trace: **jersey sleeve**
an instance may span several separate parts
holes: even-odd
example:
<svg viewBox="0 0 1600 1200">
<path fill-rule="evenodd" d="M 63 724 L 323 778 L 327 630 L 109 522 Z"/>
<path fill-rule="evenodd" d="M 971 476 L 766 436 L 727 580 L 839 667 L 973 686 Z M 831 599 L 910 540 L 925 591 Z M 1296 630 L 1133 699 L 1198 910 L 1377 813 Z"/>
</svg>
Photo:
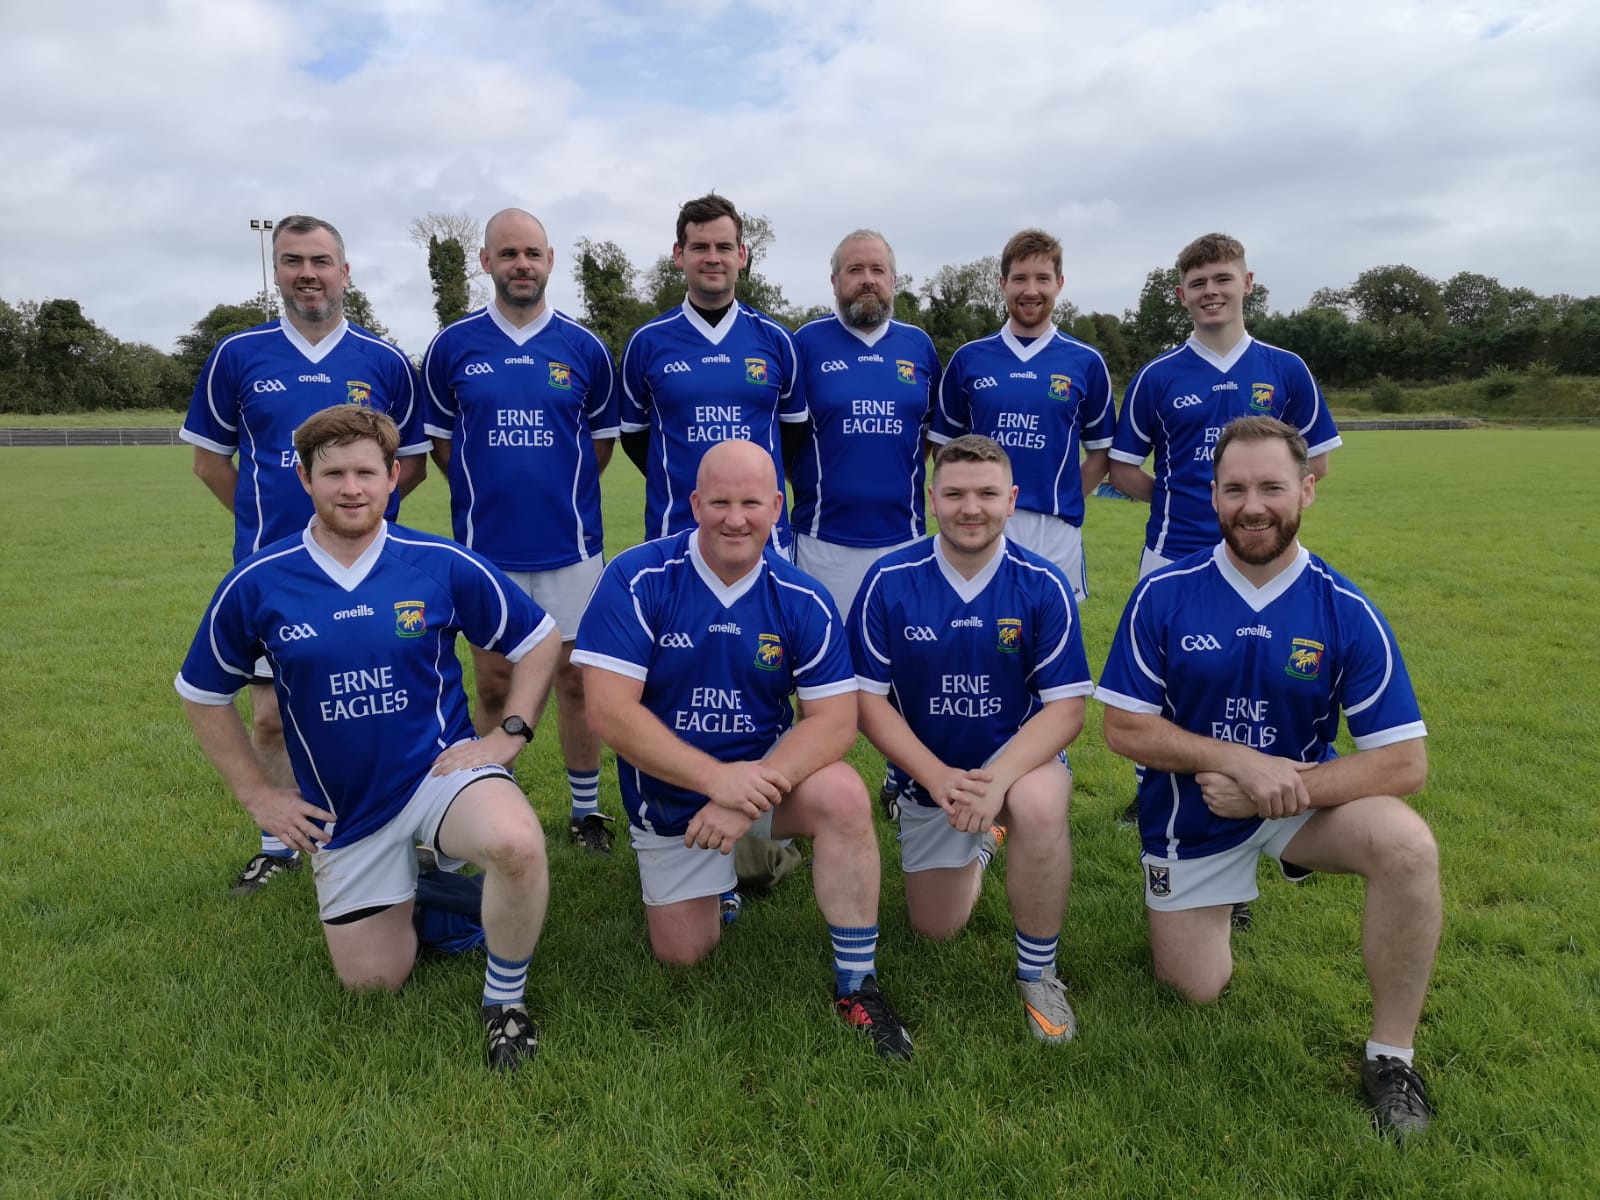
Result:
<svg viewBox="0 0 1600 1200">
<path fill-rule="evenodd" d="M 1308 457 L 1320 456 L 1342 445 L 1342 440 L 1320 390 L 1306 363 L 1296 355 L 1291 355 L 1286 375 L 1292 384 L 1285 414 L 1289 422 L 1294 425 L 1308 444 Z"/>
<path fill-rule="evenodd" d="M 182 440 L 198 447 L 231 457 L 238 449 L 239 397 L 235 368 L 236 355 L 230 351 L 231 340 L 225 338 L 213 348 L 198 378 L 180 435 Z"/>
<path fill-rule="evenodd" d="M 426 409 L 425 432 L 432 437 L 448 440 L 453 439 L 458 415 L 457 402 L 450 381 L 452 369 L 448 330 L 441 330 L 430 342 L 424 358 L 423 375 L 426 397 Z"/>
<path fill-rule="evenodd" d="M 796 423 L 806 421 L 809 417 L 805 381 L 802 373 L 793 339 L 787 330 L 773 323 L 778 346 L 778 352 L 786 387 L 780 392 L 777 412 L 778 420 L 783 423 Z"/>
<path fill-rule="evenodd" d="M 236 570 L 223 580 L 206 611 L 174 683 L 179 695 L 195 703 L 213 706 L 228 705 L 251 679 L 260 650 L 259 642 L 247 619 L 247 606 L 241 601 L 240 572 Z"/>
<path fill-rule="evenodd" d="M 1085 450 L 1102 450 L 1112 445 L 1116 428 L 1114 400 L 1109 372 L 1102 356 L 1093 353 L 1093 366 L 1085 383 L 1085 397 L 1078 411 L 1080 442 Z"/>
<path fill-rule="evenodd" d="M 634 331 L 625 347 L 621 365 L 620 428 L 623 433 L 649 430 L 651 426 L 651 386 L 646 373 L 645 329 Z"/>
<path fill-rule="evenodd" d="M 1057 571 L 1051 570 L 1040 585 L 1034 616 L 1036 627 L 1035 641 L 1039 657 L 1029 680 L 1043 702 L 1090 695 L 1094 689 L 1088 665 L 1079 616 L 1071 588 Z"/>
<path fill-rule="evenodd" d="M 451 593 L 463 634 L 471 644 L 485 650 L 501 653 L 515 664 L 538 644 L 557 632 L 553 619 L 497 568 L 465 548 L 451 546 L 441 552 L 452 555 Z"/>
<path fill-rule="evenodd" d="M 584 399 L 584 414 L 592 439 L 617 438 L 621 427 L 621 416 L 617 372 L 610 352 L 603 342 L 586 329 L 578 335 L 584 352 L 587 365 L 586 375 L 592 382 Z"/>
<path fill-rule="evenodd" d="M 1365 597 L 1351 591 L 1343 597 L 1353 610 L 1346 625 L 1349 631 L 1340 686 L 1340 699 L 1347 725 L 1358 750 L 1368 750 L 1426 736 L 1426 730 L 1409 676 L 1387 621 Z"/>
<path fill-rule="evenodd" d="M 425 453 L 430 449 L 431 443 L 425 429 L 426 415 L 419 390 L 416 369 L 402 351 L 391 347 L 393 353 L 386 355 L 384 361 L 394 402 L 389 411 L 400 432 L 400 443 L 397 453 L 401 457 Z"/>
<path fill-rule="evenodd" d="M 1125 395 L 1121 411 L 1117 419 L 1110 457 L 1114 460 L 1141 466 L 1152 450 L 1151 418 L 1152 386 L 1149 380 L 1151 367 L 1147 364 L 1137 375 Z"/>
<path fill-rule="evenodd" d="M 970 431 L 970 398 L 965 377 L 966 357 L 961 348 L 955 352 L 940 379 L 935 406 L 928 436 L 929 440 L 937 444 L 943 444 Z"/>
<path fill-rule="evenodd" d="M 855 675 L 844 624 L 830 595 L 821 587 L 780 583 L 788 592 L 788 607 L 795 616 L 796 664 L 792 671 L 798 697 L 802 700 L 820 699 L 856 691 Z"/>
<path fill-rule="evenodd" d="M 874 566 L 869 571 L 857 593 L 849 620 L 849 627 L 852 657 L 858 689 L 874 695 L 887 696 L 891 689 L 891 661 L 889 655 L 888 619 L 881 567 Z"/>
<path fill-rule="evenodd" d="M 1107 705 L 1136 713 L 1161 714 L 1165 699 L 1165 650 L 1149 582 L 1145 582 L 1130 599 L 1113 640 L 1094 698 Z"/>
<path fill-rule="evenodd" d="M 627 575 L 629 560 L 625 555 L 607 565 L 585 609 L 579 625 L 572 660 L 576 665 L 598 667 L 642 682 L 646 679 L 655 635 L 645 618 L 644 597 L 637 597 Z"/>
</svg>

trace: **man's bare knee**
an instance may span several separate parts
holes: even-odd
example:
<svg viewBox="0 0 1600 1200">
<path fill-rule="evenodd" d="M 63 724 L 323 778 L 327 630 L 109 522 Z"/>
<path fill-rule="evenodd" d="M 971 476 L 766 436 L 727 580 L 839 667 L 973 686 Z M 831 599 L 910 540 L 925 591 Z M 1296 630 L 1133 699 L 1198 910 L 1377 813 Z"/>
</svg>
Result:
<svg viewBox="0 0 1600 1200">
<path fill-rule="evenodd" d="M 1183 976 L 1169 969 L 1165 969 L 1158 963 L 1156 967 L 1157 979 L 1175 990 L 1189 1002 L 1202 1005 L 1216 1002 L 1225 990 L 1231 978 L 1231 967 L 1225 972 L 1210 972 L 1188 976 Z"/>
</svg>

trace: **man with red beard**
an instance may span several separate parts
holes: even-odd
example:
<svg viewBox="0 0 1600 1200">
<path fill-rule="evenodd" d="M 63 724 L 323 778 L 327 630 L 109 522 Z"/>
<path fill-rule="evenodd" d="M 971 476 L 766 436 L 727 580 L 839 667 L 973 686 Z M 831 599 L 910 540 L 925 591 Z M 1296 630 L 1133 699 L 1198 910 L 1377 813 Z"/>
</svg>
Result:
<svg viewBox="0 0 1600 1200">
<path fill-rule="evenodd" d="M 1138 800 L 1146 904 L 1155 974 L 1195 1003 L 1215 1002 L 1231 978 L 1230 915 L 1233 904 L 1256 898 L 1256 865 L 1264 854 L 1289 870 L 1361 875 L 1367 883 L 1362 949 L 1373 998 L 1373 1023 L 1360 1074 L 1379 1129 L 1401 1137 L 1425 1130 L 1432 1114 L 1425 1086 L 1412 1065 L 1412 1046 L 1439 938 L 1442 917 L 1437 849 L 1427 824 L 1401 797 L 1419 792 L 1427 779 L 1426 730 L 1403 662 L 1388 625 L 1366 596 L 1298 543 L 1299 519 L 1316 494 L 1305 441 L 1293 427 L 1268 416 L 1230 421 L 1216 443 L 1212 497 L 1224 541 L 1146 575 L 1128 602 L 1095 697 L 1103 702 L 1106 745 L 1145 767 Z M 1333 749 L 1342 709 L 1357 750 L 1342 757 Z"/>
</svg>

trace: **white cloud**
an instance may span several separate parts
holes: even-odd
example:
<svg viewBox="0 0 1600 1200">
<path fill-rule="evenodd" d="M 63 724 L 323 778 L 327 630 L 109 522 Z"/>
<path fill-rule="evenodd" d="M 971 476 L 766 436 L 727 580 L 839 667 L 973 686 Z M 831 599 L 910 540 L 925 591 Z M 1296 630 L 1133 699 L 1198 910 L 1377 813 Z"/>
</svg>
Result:
<svg viewBox="0 0 1600 1200">
<path fill-rule="evenodd" d="M 919 283 L 941 265 L 991 255 L 1015 228 L 1042 223 L 1067 243 L 1067 293 L 1081 308 L 1119 311 L 1134 304 L 1144 276 L 1196 233 L 1217 227 L 1240 235 L 1280 308 L 1383 262 L 1406 262 L 1437 277 L 1474 269 L 1541 292 L 1591 293 L 1600 258 L 1590 200 L 1600 187 L 1600 162 L 1589 149 L 1600 109 L 1600 13 L 1580 3 L 1309 2 L 1134 0 L 1113 7 L 957 0 L 945 4 L 676 0 L 666 5 L 385 1 L 339 6 L 296 0 L 103 2 L 7 12 L 0 103 L 15 117 L 0 130 L 0 295 L 11 301 L 71 295 L 114 334 L 166 346 L 215 303 L 243 298 L 260 286 L 260 259 L 248 218 L 308 210 L 344 230 L 355 277 L 408 350 L 420 351 L 433 328 L 425 259 L 405 234 L 411 218 L 431 209 L 487 214 L 516 203 L 544 216 L 560 256 L 552 298 L 576 310 L 569 249 L 579 236 L 618 241 L 642 270 L 669 247 L 677 203 L 714 186 L 772 220 L 779 239 L 764 267 L 796 303 L 827 299 L 826 258 L 841 233 L 864 224 L 882 229 Z"/>
</svg>

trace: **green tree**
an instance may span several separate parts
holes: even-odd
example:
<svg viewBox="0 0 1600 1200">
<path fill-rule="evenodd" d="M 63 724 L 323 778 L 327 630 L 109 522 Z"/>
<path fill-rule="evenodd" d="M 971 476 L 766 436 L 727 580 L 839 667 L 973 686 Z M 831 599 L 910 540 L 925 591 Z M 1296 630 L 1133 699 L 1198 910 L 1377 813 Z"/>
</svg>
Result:
<svg viewBox="0 0 1600 1200">
<path fill-rule="evenodd" d="M 638 272 L 624 251 L 613 241 L 596 242 L 584 237 L 575 244 L 573 273 L 583 300 L 583 321 L 619 359 L 631 331 L 657 311 L 637 294 Z"/>
<path fill-rule="evenodd" d="M 457 238 L 430 236 L 428 247 L 428 267 L 435 299 L 434 308 L 441 329 L 470 312 L 470 294 L 466 270 L 466 257 L 462 244 Z"/>
<path fill-rule="evenodd" d="M 347 320 L 386 340 L 393 342 L 393 337 L 385 325 L 379 321 L 374 312 L 369 298 L 361 289 L 352 285 L 346 288 L 344 295 L 344 310 Z"/>
<path fill-rule="evenodd" d="M 1131 342 L 1141 362 L 1183 342 L 1189 335 L 1192 325 L 1188 312 L 1179 301 L 1176 294 L 1179 278 L 1176 267 L 1151 269 L 1141 290 L 1137 310 L 1124 315 Z"/>
<path fill-rule="evenodd" d="M 1505 323 L 1508 310 L 1507 291 L 1496 279 L 1480 274 L 1462 271 L 1451 277 L 1441 288 L 1441 298 L 1447 320 L 1451 325 L 1466 327 L 1498 326 Z"/>
<path fill-rule="evenodd" d="M 1000 274 L 998 256 L 989 256 L 966 264 L 941 266 L 923 285 L 922 294 L 926 302 L 922 311 L 922 325 L 933 340 L 942 361 L 948 362 L 950 355 L 964 343 L 992 333 L 1006 321 L 1006 312 L 999 284 Z"/>
<path fill-rule="evenodd" d="M 1415 268 L 1404 265 L 1388 265 L 1369 269 L 1361 273 L 1349 290 L 1350 299 L 1360 319 L 1386 331 L 1395 327 L 1402 318 L 1411 318 L 1424 328 L 1431 329 L 1441 325 L 1445 316 L 1444 300 L 1438 283 Z"/>
<path fill-rule="evenodd" d="M 213 347 L 224 337 L 262 323 L 271 319 L 259 293 L 256 298 L 236 304 L 218 304 L 196 322 L 189 332 L 178 337 L 173 359 L 190 388 L 198 378 Z"/>
</svg>

